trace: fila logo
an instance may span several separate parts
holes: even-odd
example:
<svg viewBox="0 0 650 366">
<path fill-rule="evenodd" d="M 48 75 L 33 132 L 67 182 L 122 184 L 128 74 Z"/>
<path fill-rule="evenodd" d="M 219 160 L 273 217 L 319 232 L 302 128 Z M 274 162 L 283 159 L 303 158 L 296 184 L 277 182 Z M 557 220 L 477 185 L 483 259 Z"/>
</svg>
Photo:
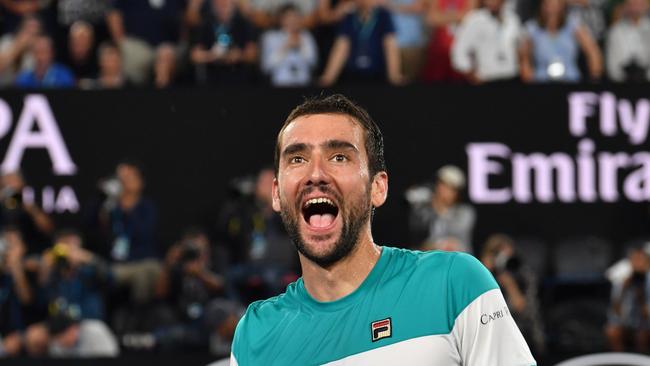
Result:
<svg viewBox="0 0 650 366">
<path fill-rule="evenodd" d="M 392 336 L 392 329 L 391 318 L 387 318 L 385 319 L 373 322 L 371 324 L 372 341 L 374 342 L 384 338 L 388 338 Z"/>
</svg>

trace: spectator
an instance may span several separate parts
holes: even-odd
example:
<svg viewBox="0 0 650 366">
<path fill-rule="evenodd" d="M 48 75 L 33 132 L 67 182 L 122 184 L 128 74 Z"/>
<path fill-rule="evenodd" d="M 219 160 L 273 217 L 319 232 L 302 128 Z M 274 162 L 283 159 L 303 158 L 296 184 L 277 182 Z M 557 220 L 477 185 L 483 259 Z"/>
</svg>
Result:
<svg viewBox="0 0 650 366">
<path fill-rule="evenodd" d="M 200 83 L 235 83 L 251 81 L 254 70 L 254 65 L 257 59 L 257 47 L 253 30 L 250 24 L 238 11 L 235 0 L 211 0 L 211 13 L 209 17 L 198 30 L 198 38 L 191 51 L 191 60 L 196 68 L 197 78 Z"/>
<path fill-rule="evenodd" d="M 195 231 L 186 233 L 180 243 L 172 246 L 168 252 L 165 266 L 157 285 L 158 293 L 161 297 L 166 298 L 171 309 L 170 324 L 158 328 L 154 333 L 156 345 L 165 350 L 173 350 L 193 348 L 201 348 L 208 349 L 211 328 L 207 322 L 206 316 L 210 310 L 210 302 L 216 295 L 223 294 L 224 287 L 224 279 L 210 270 L 210 245 L 205 234 Z"/>
<path fill-rule="evenodd" d="M 284 290 L 287 284 L 296 278 L 297 255 L 279 216 L 272 209 L 271 190 L 274 177 L 274 169 L 266 168 L 259 172 L 255 186 L 254 196 L 242 198 L 235 202 L 224 206 L 218 224 L 223 240 L 227 243 L 230 254 L 232 265 L 227 277 L 229 281 L 229 296 L 243 303 L 279 294 Z"/>
<path fill-rule="evenodd" d="M 578 46 L 586 55 L 590 78 L 595 80 L 600 78 L 602 71 L 602 58 L 599 48 L 586 27 L 582 25 L 576 16 L 568 16 L 565 0 L 543 0 L 541 4 L 538 19 L 532 19 L 526 23 L 527 34 L 522 43 L 521 56 L 521 76 L 524 81 L 546 82 L 551 81 L 576 82 L 580 81 L 580 71 L 578 65 Z"/>
<path fill-rule="evenodd" d="M 426 8 L 426 0 L 384 0 L 385 5 L 392 11 L 392 17 L 395 27 L 395 32 L 400 56 L 401 72 L 404 77 L 404 82 L 413 82 L 420 74 L 422 69 L 424 57 L 424 47 L 426 42 L 423 18 Z"/>
<path fill-rule="evenodd" d="M 49 354 L 54 357 L 79 358 L 116 357 L 119 355 L 119 348 L 116 340 L 110 329 L 101 321 L 97 320 L 78 320 L 66 315 L 61 314 L 54 317 L 48 322 L 48 328 L 51 339 L 49 349 Z"/>
<path fill-rule="evenodd" d="M 625 0 L 624 16 L 612 26 L 608 32 L 606 46 L 606 59 L 609 78 L 618 82 L 628 81 L 639 82 L 650 80 L 650 20 L 648 16 L 648 2 L 644 0 Z"/>
<path fill-rule="evenodd" d="M 14 226 L 18 229 L 27 245 L 27 250 L 28 254 L 40 254 L 49 244 L 49 235 L 51 235 L 54 229 L 54 225 L 52 220 L 49 215 L 45 213 L 33 202 L 28 202 L 23 200 L 23 190 L 26 184 L 22 175 L 20 172 L 11 172 L 3 174 L 0 178 L 0 228 L 4 228 L 8 226 Z"/>
<path fill-rule="evenodd" d="M 31 51 L 34 42 L 41 30 L 41 23 L 36 17 L 26 17 L 19 28 L 16 33 L 7 33 L 0 38 L 0 86 L 4 87 L 9 86 L 14 84 L 16 74 L 22 71 L 33 69 L 34 65 L 34 60 Z"/>
<path fill-rule="evenodd" d="M 177 81 L 178 68 L 176 50 L 172 44 L 166 43 L 167 44 L 162 44 L 158 47 L 154 69 L 154 86 L 157 88 L 166 88 L 174 85 Z"/>
<path fill-rule="evenodd" d="M 122 57 L 120 51 L 113 43 L 109 41 L 101 45 L 98 50 L 99 68 L 98 78 L 93 83 L 85 83 L 83 86 L 87 88 L 108 89 L 118 89 L 130 86 L 123 72 L 122 63 Z"/>
<path fill-rule="evenodd" d="M 410 230 L 414 241 L 421 244 L 422 248 L 472 252 L 472 234 L 475 221 L 475 212 L 472 206 L 460 203 L 460 191 L 465 187 L 465 177 L 462 171 L 457 167 L 448 165 L 439 169 L 437 173 L 437 181 L 431 193 L 417 199 L 408 196 L 414 191 L 407 192 L 407 198 L 412 205 L 409 221 Z"/>
<path fill-rule="evenodd" d="M 102 260 L 82 247 L 82 239 L 80 234 L 73 230 L 63 230 L 55 235 L 53 247 L 44 253 L 41 266 L 40 281 L 44 289 L 50 313 L 60 313 L 64 312 L 78 319 L 94 319 L 103 320 L 105 315 L 103 291 L 108 287 L 111 277 L 107 264 Z"/>
<path fill-rule="evenodd" d="M 427 23 L 432 27 L 432 31 L 427 50 L 427 57 L 422 76 L 423 80 L 437 82 L 451 82 L 463 80 L 463 75 L 453 69 L 451 62 L 451 51 L 454 39 L 454 35 L 460 23 L 467 13 L 476 7 L 476 0 L 434 0 L 430 2 L 427 12 Z"/>
<path fill-rule="evenodd" d="M 650 267 L 650 258 L 642 248 L 632 248 L 627 255 L 633 272 L 619 285 L 614 285 L 612 289 L 611 304 L 608 314 L 608 323 L 606 329 L 606 335 L 612 350 L 621 352 L 625 350 L 627 340 L 632 338 L 636 351 L 643 353 L 648 352 L 648 345 L 650 340 L 649 319 L 650 280 L 648 274 Z"/>
<path fill-rule="evenodd" d="M 158 248 L 156 242 L 156 209 L 152 201 L 143 195 L 144 185 L 144 180 L 141 169 L 135 162 L 125 161 L 117 165 L 116 172 L 116 177 L 103 183 L 102 188 L 107 196 L 95 214 L 101 231 L 104 235 L 104 241 L 109 244 L 110 257 L 113 263 L 112 268 L 117 285 L 130 290 L 130 305 L 141 310 L 152 300 L 154 289 L 161 267 L 158 258 Z"/>
<path fill-rule="evenodd" d="M 182 37 L 182 22 L 186 7 L 184 0 L 169 0 L 161 1 L 139 0 L 112 0 L 112 7 L 107 16 L 107 24 L 113 40 L 120 49 L 122 53 L 124 72 L 128 80 L 137 85 L 142 85 L 149 81 L 155 61 L 157 47 L 164 43 L 178 44 Z"/>
<path fill-rule="evenodd" d="M 394 85 L 402 84 L 403 80 L 401 73 L 399 53 L 393 22 L 390 14 L 385 8 L 377 6 L 376 0 L 356 0 L 356 11 L 344 17 L 340 25 L 338 36 L 334 44 L 325 69 L 320 81 L 323 86 L 332 86 L 343 72 L 343 78 L 347 81 L 357 81 L 374 82 L 387 81 Z"/>
<path fill-rule="evenodd" d="M 272 85 L 277 86 L 305 86 L 311 81 L 311 73 L 317 62 L 317 51 L 315 42 L 310 33 L 302 28 L 302 18 L 296 7 L 292 5 L 286 5 L 280 9 L 280 15 L 281 29 L 268 31 L 262 36 L 262 70 L 270 76 Z"/>
<path fill-rule="evenodd" d="M 518 77 L 518 61 L 517 50 L 521 29 L 521 25 L 517 15 L 503 7 L 504 0 L 484 0 L 484 7 L 469 11 L 461 23 L 455 36 L 451 54 L 454 69 L 464 74 L 466 79 L 473 83 L 496 81 L 510 81 Z"/>
<path fill-rule="evenodd" d="M 32 50 L 34 58 L 34 69 L 21 72 L 16 78 L 16 86 L 23 88 L 64 88 L 73 87 L 75 84 L 74 76 L 69 68 L 54 61 L 54 49 L 52 39 L 47 36 L 40 35 L 34 41 Z"/>
<path fill-rule="evenodd" d="M 519 328 L 530 346 L 538 352 L 543 352 L 545 348 L 544 333 L 542 327 L 537 289 L 537 281 L 533 272 L 521 260 L 515 248 L 514 241 L 508 236 L 501 234 L 494 234 L 489 237 L 482 250 L 481 261 L 492 273 L 497 281 L 503 293 L 509 308 Z"/>
<path fill-rule="evenodd" d="M 68 39 L 68 49 L 66 63 L 72 70 L 78 82 L 84 80 L 88 80 L 96 78 L 98 73 L 98 65 L 95 44 L 95 34 L 93 28 L 90 24 L 83 21 L 77 21 L 70 28 Z"/>
<path fill-rule="evenodd" d="M 0 242 L 0 357 L 15 356 L 22 351 L 22 337 L 21 333 L 25 328 L 25 321 L 23 313 L 26 306 L 32 303 L 34 298 L 33 291 L 28 281 L 23 262 L 26 249 L 19 232 L 15 229 L 5 229 Z"/>
<path fill-rule="evenodd" d="M 243 15 L 257 27 L 261 29 L 267 29 L 279 25 L 280 19 L 280 10 L 287 5 L 292 5 L 302 16 L 302 22 L 301 27 L 306 28 L 311 28 L 316 25 L 318 13 L 317 12 L 317 0 L 241 0 L 239 4 Z"/>
</svg>

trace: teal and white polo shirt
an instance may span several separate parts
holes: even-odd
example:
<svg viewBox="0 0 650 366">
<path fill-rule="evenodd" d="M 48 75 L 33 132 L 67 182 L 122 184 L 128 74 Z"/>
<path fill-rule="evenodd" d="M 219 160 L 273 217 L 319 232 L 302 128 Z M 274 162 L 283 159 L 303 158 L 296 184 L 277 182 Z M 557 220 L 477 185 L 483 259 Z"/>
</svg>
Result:
<svg viewBox="0 0 650 366">
<path fill-rule="evenodd" d="M 379 260 L 359 288 L 347 296 L 332 302 L 319 302 L 309 295 L 301 279 L 289 285 L 285 293 L 270 299 L 252 303 L 238 325 L 232 349 L 231 365 L 406 365 L 413 366 L 436 365 L 469 365 L 530 366 L 536 364 L 524 339 L 511 316 L 498 286 L 490 272 L 475 258 L 467 254 L 443 252 L 417 252 L 384 246 Z"/>
</svg>

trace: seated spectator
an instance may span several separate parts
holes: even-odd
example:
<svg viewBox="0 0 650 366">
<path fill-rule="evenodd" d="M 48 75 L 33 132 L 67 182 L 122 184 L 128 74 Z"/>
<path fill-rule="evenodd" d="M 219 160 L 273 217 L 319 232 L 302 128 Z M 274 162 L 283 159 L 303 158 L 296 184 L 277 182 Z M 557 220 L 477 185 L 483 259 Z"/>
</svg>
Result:
<svg viewBox="0 0 650 366">
<path fill-rule="evenodd" d="M 262 55 L 261 60 L 262 70 L 270 76 L 272 85 L 277 86 L 303 86 L 309 84 L 311 77 L 311 73 L 317 62 L 317 51 L 315 41 L 309 32 L 303 29 L 301 15 L 293 5 L 287 5 L 280 9 L 281 29 L 268 31 L 262 37 Z"/>
<path fill-rule="evenodd" d="M 489 237 L 482 250 L 480 260 L 492 273 L 500 286 L 512 315 L 530 347 L 538 352 L 543 352 L 545 347 L 544 334 L 542 327 L 537 289 L 537 280 L 533 272 L 521 260 L 515 248 L 513 239 L 503 234 L 494 234 Z"/>
<path fill-rule="evenodd" d="M 3 232 L 0 244 L 0 357 L 18 356 L 22 349 L 22 333 L 26 326 L 24 313 L 26 306 L 32 303 L 34 299 L 33 290 L 27 278 L 24 266 L 24 257 L 26 249 L 19 232 L 15 229 L 7 229 Z"/>
<path fill-rule="evenodd" d="M 178 70 L 176 50 L 173 45 L 166 43 L 168 44 L 161 44 L 157 50 L 156 60 L 154 66 L 154 86 L 157 88 L 166 88 L 172 86 L 177 82 Z"/>
<path fill-rule="evenodd" d="M 109 89 L 117 89 L 127 87 L 130 85 L 124 74 L 122 66 L 122 56 L 118 48 L 111 42 L 105 42 L 99 47 L 98 56 L 99 73 L 97 79 L 92 82 L 87 82 L 82 84 L 82 88 Z"/>
<path fill-rule="evenodd" d="M 69 68 L 54 61 L 54 49 L 52 39 L 47 36 L 40 35 L 34 41 L 32 49 L 34 60 L 34 66 L 32 70 L 21 72 L 16 78 L 15 86 L 23 88 L 67 88 L 75 86 L 74 76 Z"/>
<path fill-rule="evenodd" d="M 610 79 L 619 82 L 641 82 L 650 80 L 650 20 L 648 16 L 648 2 L 644 0 L 626 0 L 624 8 L 623 17 L 610 28 L 607 35 L 606 52 L 607 71 Z"/>
<path fill-rule="evenodd" d="M 326 67 L 320 81 L 323 86 L 331 86 L 342 76 L 345 81 L 369 82 L 378 82 L 387 81 L 394 85 L 402 84 L 401 66 L 394 25 L 390 14 L 385 8 L 377 6 L 376 0 L 356 0 L 356 12 L 346 15 L 340 24 L 338 35 L 328 59 Z"/>
<path fill-rule="evenodd" d="M 40 275 L 40 282 L 43 287 L 49 311 L 55 313 L 64 312 L 78 319 L 95 319 L 104 320 L 105 314 L 103 292 L 110 284 L 111 276 L 107 263 L 82 247 L 82 239 L 80 234 L 73 230 L 62 230 L 54 236 L 54 246 L 43 254 Z"/>
<path fill-rule="evenodd" d="M 316 25 L 317 19 L 317 0 L 240 0 L 239 5 L 243 15 L 258 28 L 263 29 L 271 28 L 280 24 L 280 10 L 287 5 L 292 5 L 302 15 L 301 20 L 302 22 L 301 27 L 309 29 Z"/>
<path fill-rule="evenodd" d="M 0 38 L 0 86 L 6 87 L 14 84 L 16 74 L 22 71 L 33 69 L 34 65 L 34 60 L 31 51 L 34 42 L 41 31 L 41 23 L 36 17 L 26 17 L 21 24 L 20 28 L 15 33 L 7 33 Z"/>
<path fill-rule="evenodd" d="M 426 42 L 423 18 L 426 8 L 426 0 L 390 0 L 385 2 L 386 6 L 392 11 L 392 16 L 395 27 L 395 32 L 400 56 L 401 72 L 404 77 L 404 82 L 412 82 L 420 75 L 423 64 L 424 56 L 424 47 Z"/>
<path fill-rule="evenodd" d="M 54 224 L 50 216 L 47 214 L 33 202 L 28 202 L 23 200 L 23 190 L 26 184 L 22 175 L 20 172 L 8 172 L 0 176 L 0 229 L 12 226 L 18 229 L 27 245 L 26 249 L 28 254 L 39 254 L 49 246 L 50 236 L 54 229 Z"/>
<path fill-rule="evenodd" d="M 456 33 L 452 47 L 451 56 L 454 69 L 463 74 L 468 81 L 475 83 L 498 81 L 512 81 L 519 75 L 517 50 L 521 32 L 521 26 L 518 16 L 503 6 L 505 0 L 483 0 L 484 7 L 472 10 L 464 17 Z"/>
<path fill-rule="evenodd" d="M 95 50 L 95 36 L 93 28 L 90 24 L 79 20 L 70 27 L 68 39 L 68 49 L 66 63 L 72 70 L 77 81 L 84 80 L 88 80 L 96 78 L 98 73 L 98 67 L 97 56 Z"/>
<path fill-rule="evenodd" d="M 257 47 L 254 32 L 250 24 L 238 11 L 235 0 L 211 0 L 211 13 L 198 30 L 197 39 L 191 50 L 191 61 L 195 64 L 197 80 L 202 84 L 237 83 L 250 81 L 254 72 L 257 58 Z"/>
<path fill-rule="evenodd" d="M 526 35 L 522 43 L 521 56 L 521 78 L 525 81 L 547 82 L 549 81 L 576 82 L 580 81 L 581 75 L 578 65 L 579 47 L 585 54 L 588 66 L 590 79 L 598 80 L 602 73 L 602 58 L 599 48 L 586 27 L 574 16 L 568 16 L 565 0 L 543 0 L 541 4 L 538 19 L 532 19 L 526 23 Z"/>
<path fill-rule="evenodd" d="M 156 50 L 162 43 L 178 44 L 182 38 L 182 19 L 186 9 L 186 0 L 178 0 L 152 1 L 148 0 L 112 0 L 112 7 L 107 14 L 107 24 L 113 40 L 120 49 L 122 53 L 124 72 L 128 80 L 134 84 L 143 85 L 149 81 L 157 54 Z"/>
<path fill-rule="evenodd" d="M 618 352 L 625 351 L 627 342 L 631 340 L 634 345 L 634 351 L 642 353 L 648 352 L 650 333 L 649 327 L 650 321 L 649 310 L 650 290 L 650 279 L 648 275 L 650 268 L 650 258 L 643 248 L 632 248 L 627 255 L 631 265 L 632 273 L 619 285 L 615 284 L 612 288 L 611 305 L 608 314 L 608 324 L 606 328 L 606 334 L 611 350 Z"/>
<path fill-rule="evenodd" d="M 458 167 L 448 165 L 439 169 L 437 173 L 437 180 L 432 192 L 426 193 L 420 197 L 412 197 L 413 191 L 407 191 L 407 199 L 411 204 L 411 210 L 409 218 L 409 224 L 412 240 L 424 249 L 431 249 L 472 252 L 472 236 L 475 220 L 475 212 L 472 206 L 460 202 L 460 191 L 465 187 L 465 175 Z"/>
<path fill-rule="evenodd" d="M 452 67 L 451 60 L 451 51 L 454 40 L 454 35 L 461 21 L 468 12 L 476 7 L 476 0 L 434 0 L 429 3 L 426 17 L 428 25 L 432 27 L 431 35 L 427 49 L 427 56 L 422 75 L 423 80 L 429 82 L 451 82 L 464 80 L 463 75 L 458 72 Z"/>
<path fill-rule="evenodd" d="M 115 357 L 119 356 L 120 351 L 115 337 L 107 326 L 102 321 L 96 320 L 79 320 L 64 314 L 59 314 L 48 321 L 48 329 L 50 338 L 49 355 L 54 357 L 69 358 L 86 358 Z"/>
</svg>

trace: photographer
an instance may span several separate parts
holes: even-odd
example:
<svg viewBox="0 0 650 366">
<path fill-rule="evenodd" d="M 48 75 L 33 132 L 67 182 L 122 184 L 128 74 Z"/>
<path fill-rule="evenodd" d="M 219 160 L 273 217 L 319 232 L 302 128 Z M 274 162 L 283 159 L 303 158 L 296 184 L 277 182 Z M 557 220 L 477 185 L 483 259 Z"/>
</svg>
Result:
<svg viewBox="0 0 650 366">
<path fill-rule="evenodd" d="M 490 236 L 484 245 L 480 261 L 492 272 L 502 291 L 512 315 L 531 348 L 539 352 L 544 352 L 544 336 L 539 311 L 539 302 L 537 294 L 537 281 L 533 272 L 522 262 L 515 249 L 514 242 L 511 238 L 503 234 L 495 234 Z"/>
<path fill-rule="evenodd" d="M 608 315 L 608 323 L 606 329 L 606 334 L 612 351 L 624 352 L 628 340 L 633 340 L 637 352 L 648 352 L 650 337 L 650 318 L 649 314 L 650 286 L 648 275 L 650 268 L 650 259 L 647 253 L 641 248 L 632 248 L 627 256 L 631 265 L 632 273 L 620 284 L 614 284 L 612 288 L 612 296 L 610 309 Z"/>
<path fill-rule="evenodd" d="M 56 234 L 53 247 L 45 252 L 42 257 L 39 281 L 43 286 L 50 313 L 67 313 L 79 319 L 104 319 L 105 315 L 103 292 L 104 288 L 110 284 L 111 278 L 110 270 L 105 262 L 87 250 L 83 249 L 81 235 L 73 230 L 62 230 Z"/>
<path fill-rule="evenodd" d="M 54 225 L 51 218 L 32 202 L 24 202 L 22 198 L 22 193 L 26 184 L 23 177 L 20 172 L 12 172 L 1 175 L 0 179 L 0 229 L 9 225 L 18 227 L 27 245 L 27 252 L 30 254 L 40 253 L 46 247 L 50 236 L 54 230 Z"/>
<path fill-rule="evenodd" d="M 22 346 L 22 332 L 25 327 L 24 311 L 26 306 L 33 302 L 33 293 L 25 272 L 24 264 L 25 246 L 19 232 L 14 228 L 6 228 L 0 239 L 0 357 L 15 356 L 21 352 Z"/>
<path fill-rule="evenodd" d="M 141 168 L 138 164 L 132 161 L 124 161 L 116 166 L 115 176 L 100 182 L 100 189 L 103 196 L 101 201 L 92 212 L 90 228 L 96 229 L 93 234 L 99 242 L 108 244 L 105 249 L 98 251 L 104 253 L 110 258 L 117 285 L 128 289 L 131 304 L 142 308 L 150 302 L 153 296 L 154 286 L 160 272 L 160 263 L 157 258 L 159 254 L 156 239 L 156 226 L 157 214 L 156 209 L 152 201 L 143 195 L 144 185 L 144 180 Z"/>
<path fill-rule="evenodd" d="M 437 171 L 437 180 L 432 190 L 428 187 L 418 187 L 409 189 L 406 193 L 406 200 L 410 203 L 409 228 L 412 242 L 417 246 L 427 250 L 435 249 L 440 250 L 472 252 L 472 236 L 476 215 L 473 207 L 460 201 L 461 190 L 465 187 L 465 174 L 457 167 L 448 164 Z"/>
<path fill-rule="evenodd" d="M 198 230 L 189 230 L 183 237 L 180 243 L 173 245 L 169 250 L 166 257 L 165 265 L 157 285 L 157 293 L 159 297 L 165 299 L 167 307 L 166 324 L 156 329 L 154 333 L 156 345 L 163 350 L 173 350 L 191 348 L 202 348 L 207 349 L 210 336 L 215 326 L 219 325 L 212 322 L 215 305 L 211 301 L 215 296 L 223 293 L 224 281 L 222 277 L 214 273 L 209 269 L 210 255 L 210 245 L 206 235 Z"/>
</svg>

